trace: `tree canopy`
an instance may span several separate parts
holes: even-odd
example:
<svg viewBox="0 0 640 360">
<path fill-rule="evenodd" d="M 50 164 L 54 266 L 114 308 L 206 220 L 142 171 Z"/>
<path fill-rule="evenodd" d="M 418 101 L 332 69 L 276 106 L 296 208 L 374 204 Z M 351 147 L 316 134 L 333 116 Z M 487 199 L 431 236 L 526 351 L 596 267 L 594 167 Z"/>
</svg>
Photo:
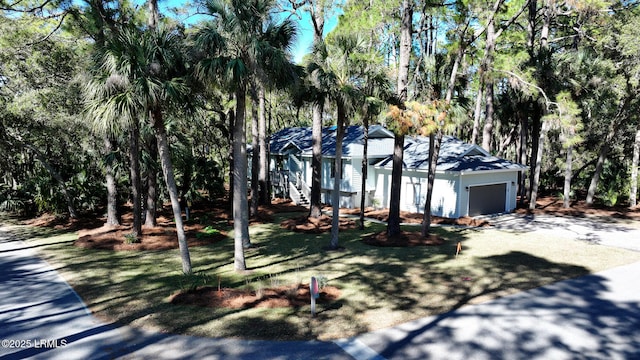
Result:
<svg viewBox="0 0 640 360">
<path fill-rule="evenodd" d="M 187 201 L 200 196 L 217 197 L 227 183 L 237 203 L 238 236 L 246 247 L 249 243 L 244 205 L 247 194 L 246 142 L 254 142 L 258 185 L 252 192 L 259 192 L 262 203 L 268 200 L 266 138 L 283 127 L 304 125 L 385 124 L 399 136 L 448 134 L 482 146 L 489 152 L 529 166 L 529 173 L 519 181 L 520 201 L 533 207 L 539 193 L 562 194 L 568 207 L 576 198 L 595 203 L 635 205 L 640 142 L 639 96 L 640 86 L 640 11 L 637 1 L 459 0 L 385 0 L 329 2 L 310 0 L 205 0 L 181 11 L 201 14 L 182 24 L 171 12 L 157 13 L 157 6 L 138 7 L 126 0 L 32 1 L 0 2 L 0 152 L 0 209 L 28 213 L 50 211 L 76 216 L 101 210 L 110 203 L 146 198 L 145 210 L 156 201 L 173 200 L 176 218 Z M 315 38 L 304 66 L 293 64 L 293 41 Z M 140 192 L 133 195 L 136 173 L 142 173 Z M 157 175 L 167 180 L 150 196 Z M 323 29 L 327 22 L 338 22 L 328 36 Z M 106 196 L 105 183 L 113 184 L 112 196 Z M 436 114 L 446 114 L 446 125 L 442 127 Z M 245 267 L 239 253 L 237 268 Z M 256 130 L 246 136 L 252 122 Z"/>
</svg>

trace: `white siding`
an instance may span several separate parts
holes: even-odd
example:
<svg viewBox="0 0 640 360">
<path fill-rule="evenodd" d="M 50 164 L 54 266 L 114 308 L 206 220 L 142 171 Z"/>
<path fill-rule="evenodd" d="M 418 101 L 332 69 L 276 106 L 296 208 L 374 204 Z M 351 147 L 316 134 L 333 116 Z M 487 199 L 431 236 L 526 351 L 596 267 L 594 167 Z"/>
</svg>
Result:
<svg viewBox="0 0 640 360">
<path fill-rule="evenodd" d="M 324 158 L 322 158 L 322 162 L 321 181 L 321 188 L 326 189 L 332 189 L 333 187 L 333 180 L 331 177 L 331 175 L 332 159 Z"/>
<path fill-rule="evenodd" d="M 433 216 L 448 217 L 453 218 L 458 217 L 457 200 L 457 180 L 455 176 L 447 174 L 437 174 L 435 179 L 431 205 L 431 212 Z M 428 185 L 426 172 L 418 172 L 405 170 L 403 173 L 402 183 L 401 204 L 401 210 L 413 212 L 423 213 L 426 200 L 427 190 Z"/>
<path fill-rule="evenodd" d="M 340 186 L 342 192 L 356 192 L 360 189 L 352 187 L 352 183 L 354 176 L 354 168 L 351 163 L 352 159 L 342 159 L 342 171 L 341 188 Z M 323 158 L 322 165 L 322 172 L 321 187 L 322 189 L 331 190 L 333 189 L 334 182 L 334 178 L 331 177 L 332 168 L 333 164 L 333 158 Z M 360 175 L 356 174 L 357 178 L 361 179 Z"/>
<path fill-rule="evenodd" d="M 362 158 L 357 158 L 352 158 L 348 160 L 350 165 L 351 171 L 351 177 L 349 187 L 350 185 L 351 192 L 361 192 L 362 182 Z"/>
<path fill-rule="evenodd" d="M 378 170 L 373 166 L 372 165 L 368 165 L 367 176 L 367 191 L 375 191 L 377 182 L 376 183 L 377 178 L 377 174 Z"/>
</svg>

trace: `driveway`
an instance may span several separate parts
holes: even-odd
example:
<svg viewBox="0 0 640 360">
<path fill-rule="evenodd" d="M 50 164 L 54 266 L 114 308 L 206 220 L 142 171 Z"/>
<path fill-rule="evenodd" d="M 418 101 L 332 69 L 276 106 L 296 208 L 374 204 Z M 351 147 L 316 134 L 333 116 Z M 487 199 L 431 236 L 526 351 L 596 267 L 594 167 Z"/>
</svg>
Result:
<svg viewBox="0 0 640 360">
<path fill-rule="evenodd" d="M 231 339 L 216 339 L 155 333 L 131 327 L 104 323 L 93 316 L 77 295 L 55 270 L 23 242 L 15 240 L 5 229 L 0 228 L 0 338 L 0 359 L 222 359 L 539 359 L 623 359 L 640 358 L 640 262 L 524 292 L 476 305 L 465 306 L 455 311 L 406 323 L 399 326 L 331 342 L 309 341 L 292 342 L 250 341 Z M 588 221 L 539 216 L 529 218 L 512 215 L 503 215 L 492 220 L 497 227 L 507 231 L 548 231 L 610 246 L 619 246 L 638 250 L 639 230 L 621 225 L 592 223 Z"/>
<path fill-rule="evenodd" d="M 484 217 L 497 229 L 515 232 L 536 232 L 542 235 L 549 234 L 560 237 L 585 241 L 589 243 L 640 251 L 640 229 L 637 224 L 633 225 L 611 219 L 607 220 L 603 218 L 583 217 L 556 216 L 543 214 L 536 215 L 501 214 L 497 215 Z"/>
</svg>

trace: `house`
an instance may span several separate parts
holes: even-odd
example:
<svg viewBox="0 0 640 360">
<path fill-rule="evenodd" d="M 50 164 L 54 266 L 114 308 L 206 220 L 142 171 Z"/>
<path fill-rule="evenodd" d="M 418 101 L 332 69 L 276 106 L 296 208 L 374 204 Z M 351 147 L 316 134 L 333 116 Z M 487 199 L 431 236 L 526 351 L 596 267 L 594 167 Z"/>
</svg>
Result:
<svg viewBox="0 0 640 360">
<path fill-rule="evenodd" d="M 518 176 L 527 167 L 491 155 L 479 146 L 465 143 L 455 137 L 444 136 L 438 160 L 431 210 L 433 215 L 452 218 L 513 211 L 516 206 Z M 278 196 L 289 197 L 296 203 L 305 204 L 310 196 L 312 145 L 311 128 L 288 128 L 273 134 L 270 141 L 270 158 L 272 193 Z M 378 124 L 369 128 L 367 159 L 367 175 L 364 198 L 367 206 L 389 207 L 394 137 L 393 133 Z M 402 180 L 401 210 L 413 212 L 423 212 L 427 189 L 429 138 L 408 137 L 405 142 L 403 175 Z M 364 129 L 360 126 L 348 126 L 343 141 L 342 174 L 340 189 L 340 207 L 359 208 L 362 195 L 364 146 Z M 335 127 L 323 128 L 322 144 L 321 201 L 330 204 L 334 181 L 335 157 Z"/>
</svg>

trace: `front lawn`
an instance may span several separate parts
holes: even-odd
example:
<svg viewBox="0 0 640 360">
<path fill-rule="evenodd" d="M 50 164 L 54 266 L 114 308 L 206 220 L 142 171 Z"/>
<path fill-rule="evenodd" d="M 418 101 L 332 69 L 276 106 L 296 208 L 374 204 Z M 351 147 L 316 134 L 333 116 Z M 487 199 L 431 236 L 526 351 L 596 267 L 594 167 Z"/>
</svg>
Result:
<svg viewBox="0 0 640 360">
<path fill-rule="evenodd" d="M 222 223 L 212 224 L 230 232 L 227 239 L 209 245 L 192 247 L 190 251 L 195 274 L 188 277 L 182 276 L 178 250 L 136 251 L 119 251 L 88 249 L 75 246 L 76 233 L 39 227 L 15 226 L 13 231 L 60 271 L 98 317 L 106 320 L 174 333 L 216 337 L 237 337 L 257 339 L 331 339 L 347 337 L 426 316 L 442 313 L 466 305 L 640 260 L 640 253 L 547 236 L 541 237 L 534 232 L 517 234 L 486 228 L 435 227 L 433 231 L 447 240 L 443 245 L 405 248 L 375 247 L 363 243 L 362 238 L 383 230 L 383 225 L 367 222 L 365 232 L 355 229 L 341 232 L 340 241 L 345 251 L 326 252 L 321 249 L 329 243 L 329 234 L 302 234 L 283 229 L 279 225 L 282 220 L 299 214 L 276 214 L 271 222 L 250 226 L 253 248 L 245 252 L 249 273 L 239 275 L 233 271 L 233 243 L 231 229 Z M 170 297 L 178 291 L 205 285 L 217 288 L 262 288 L 308 284 L 311 276 L 325 276 L 329 285 L 339 288 L 341 293 L 337 300 L 318 305 L 316 317 L 310 317 L 310 305 L 276 308 L 210 308 L 170 304 Z M 456 258 L 457 242 L 462 244 L 462 250 Z"/>
</svg>

